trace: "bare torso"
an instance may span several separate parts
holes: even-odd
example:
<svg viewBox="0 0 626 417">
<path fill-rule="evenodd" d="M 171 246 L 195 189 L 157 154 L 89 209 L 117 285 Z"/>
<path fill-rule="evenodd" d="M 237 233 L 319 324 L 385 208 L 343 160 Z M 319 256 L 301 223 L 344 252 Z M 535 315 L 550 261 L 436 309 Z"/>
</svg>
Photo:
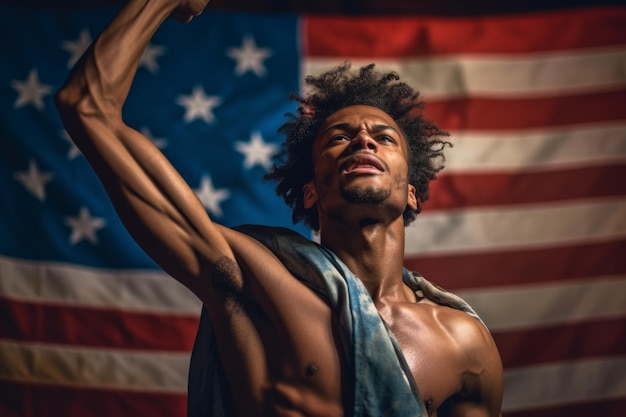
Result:
<svg viewBox="0 0 626 417">
<path fill-rule="evenodd" d="M 227 274 L 215 273 L 212 279 L 219 291 L 215 293 L 221 298 L 211 304 L 223 360 L 239 416 L 259 415 L 261 409 L 266 416 L 344 416 L 344 410 L 349 410 L 352 396 L 350 378 L 347 374 L 333 334 L 332 314 L 329 308 L 318 296 L 283 269 L 271 270 L 271 262 L 257 263 L 257 259 L 265 258 L 258 251 L 265 252 L 254 240 L 236 238 L 236 243 L 231 242 L 243 274 L 241 287 Z M 411 370 L 430 415 L 436 415 L 440 406 L 448 400 L 460 395 L 472 395 L 466 389 L 466 374 L 473 371 L 466 354 L 467 348 L 482 326 L 476 319 L 463 312 L 437 305 L 426 299 L 418 300 L 414 297 L 403 302 L 376 303 L 382 318 L 395 335 Z M 259 370 L 260 378 L 250 374 L 250 368 Z M 255 280 L 246 279 L 245 274 L 254 274 Z"/>
</svg>

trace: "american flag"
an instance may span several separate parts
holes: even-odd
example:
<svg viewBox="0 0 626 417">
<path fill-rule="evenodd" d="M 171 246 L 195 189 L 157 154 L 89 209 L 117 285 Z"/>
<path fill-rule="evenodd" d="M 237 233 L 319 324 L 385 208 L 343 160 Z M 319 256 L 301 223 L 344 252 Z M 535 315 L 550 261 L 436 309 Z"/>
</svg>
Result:
<svg viewBox="0 0 626 417">
<path fill-rule="evenodd" d="M 504 415 L 518 417 L 569 416 L 623 417 L 626 395 L 626 7 L 594 7 L 519 15 L 448 18 L 420 17 L 346 17 L 247 14 L 207 11 L 187 26 L 167 20 L 146 48 L 125 111 L 126 122 L 152 139 L 181 172 L 216 221 L 231 226 L 250 222 L 290 227 L 308 236 L 306 228 L 291 225 L 289 211 L 263 178 L 282 139 L 275 130 L 296 107 L 286 97 L 300 89 L 302 77 L 349 60 L 356 66 L 374 61 L 381 69 L 394 70 L 421 91 L 427 102 L 426 115 L 452 134 L 453 147 L 447 154 L 447 167 L 432 185 L 431 197 L 415 224 L 407 229 L 406 266 L 466 298 L 484 318 L 499 347 L 505 367 Z M 2 5 L 0 11 L 0 192 L 0 417 L 185 416 L 188 362 L 201 306 L 192 294 L 157 268 L 128 236 L 90 167 L 66 135 L 51 99 L 73 64 L 117 10 L 113 7 L 58 11 Z"/>
</svg>

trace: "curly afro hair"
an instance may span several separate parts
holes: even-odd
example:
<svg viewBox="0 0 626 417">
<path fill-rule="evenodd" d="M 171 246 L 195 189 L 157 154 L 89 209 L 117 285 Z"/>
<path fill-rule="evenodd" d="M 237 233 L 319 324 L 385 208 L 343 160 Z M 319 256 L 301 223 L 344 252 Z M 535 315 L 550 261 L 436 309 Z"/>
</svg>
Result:
<svg viewBox="0 0 626 417">
<path fill-rule="evenodd" d="M 319 76 L 309 76 L 305 79 L 306 91 L 303 96 L 294 95 L 290 98 L 299 102 L 296 114 L 286 114 L 289 120 L 277 130 L 286 136 L 276 163 L 264 179 L 278 181 L 276 191 L 292 209 L 292 219 L 294 223 L 302 221 L 315 231 L 319 231 L 319 222 L 316 208 L 305 209 L 303 202 L 303 186 L 313 179 L 313 166 L 311 156 L 313 143 L 318 129 L 328 116 L 345 107 L 353 105 L 368 105 L 381 109 L 394 119 L 402 131 L 407 141 L 409 149 L 409 167 L 408 182 L 415 187 L 417 199 L 420 203 L 429 199 L 429 183 L 443 167 L 445 147 L 452 144 L 444 139 L 448 134 L 442 131 L 432 122 L 423 118 L 424 103 L 418 92 L 404 82 L 400 82 L 398 74 L 394 72 L 382 73 L 374 70 L 375 63 L 362 67 L 357 71 L 351 71 L 351 64 L 347 62 Z M 405 226 L 411 223 L 422 209 L 419 203 L 416 211 L 408 207 L 403 214 Z"/>
</svg>

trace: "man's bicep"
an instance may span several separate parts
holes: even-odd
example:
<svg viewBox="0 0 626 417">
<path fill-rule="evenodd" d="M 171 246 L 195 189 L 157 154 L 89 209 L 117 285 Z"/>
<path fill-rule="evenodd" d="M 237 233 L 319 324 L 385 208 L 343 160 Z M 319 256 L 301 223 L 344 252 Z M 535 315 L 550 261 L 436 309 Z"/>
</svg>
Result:
<svg viewBox="0 0 626 417">
<path fill-rule="evenodd" d="M 489 375 L 485 373 L 481 375 L 473 375 L 466 378 L 463 384 L 464 386 L 462 392 L 456 394 L 445 402 L 438 411 L 438 417 L 501 417 L 502 388 L 502 384 L 498 382 L 499 378 L 496 374 Z"/>
<path fill-rule="evenodd" d="M 441 406 L 438 415 L 442 417 L 500 417 L 503 392 L 503 371 L 500 356 L 492 336 L 485 326 L 473 318 L 469 319 L 463 318 L 471 327 L 464 327 L 468 332 L 467 343 L 464 350 L 468 368 L 462 377 L 461 386 L 461 391 L 450 398 Z"/>
<path fill-rule="evenodd" d="M 79 115 L 70 122 L 71 134 L 103 184 L 120 218 L 133 238 L 148 255 L 167 272 L 198 295 L 205 291 L 201 277 L 216 259 L 232 255 L 225 240 L 190 187 L 163 154 L 142 134 L 127 126 L 118 117 L 90 117 L 86 115 Z"/>
<path fill-rule="evenodd" d="M 489 331 L 481 325 L 480 327 L 482 335 L 482 359 L 484 366 L 478 377 L 478 382 L 479 402 L 482 406 L 485 416 L 492 417 L 497 417 L 501 416 L 501 409 L 503 394 L 503 371 L 501 359 L 497 347 L 493 338 Z"/>
</svg>

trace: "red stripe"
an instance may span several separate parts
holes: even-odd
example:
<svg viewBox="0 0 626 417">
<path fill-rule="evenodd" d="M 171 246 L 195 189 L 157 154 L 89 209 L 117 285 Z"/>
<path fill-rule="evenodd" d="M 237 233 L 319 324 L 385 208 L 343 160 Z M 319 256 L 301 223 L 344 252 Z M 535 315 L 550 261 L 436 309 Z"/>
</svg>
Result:
<svg viewBox="0 0 626 417">
<path fill-rule="evenodd" d="M 626 321 L 622 318 L 587 321 L 578 323 L 505 332 L 499 331 L 494 332 L 493 336 L 500 352 L 505 369 L 521 367 L 545 363 L 590 358 L 602 356 L 617 356 L 626 354 L 626 346 L 623 342 L 626 338 Z"/>
<path fill-rule="evenodd" d="M 426 99 L 425 116 L 444 130 L 513 130 L 612 121 L 625 119 L 626 115 L 624 108 L 626 101 L 626 90 L 609 92 L 541 98 L 490 99 L 477 97 L 440 101 Z"/>
<path fill-rule="evenodd" d="M 115 310 L 82 308 L 65 305 L 54 305 L 15 301 L 0 298 L 0 316 L 13 318 L 0 325 L 0 338 L 23 341 L 91 347 L 188 352 L 192 348 L 197 329 L 198 317 L 143 314 Z"/>
<path fill-rule="evenodd" d="M 551 248 L 493 252 L 461 255 L 409 257 L 404 261 L 407 268 L 416 271 L 445 288 L 452 290 L 487 287 L 492 287 L 572 280 L 598 276 L 626 274 L 626 239 L 599 243 L 592 243 Z"/>
<path fill-rule="evenodd" d="M 605 399 L 594 401 L 579 402 L 561 405 L 553 407 L 548 407 L 519 411 L 508 411 L 502 414 L 506 417 L 624 417 L 624 411 L 626 408 L 626 398 L 618 398 L 616 399 Z"/>
<path fill-rule="evenodd" d="M 588 48 L 602 46 L 626 44 L 626 8 L 609 8 L 584 9 L 526 15 L 456 18 L 407 17 L 403 18 L 364 18 L 352 19 L 341 17 L 309 16 L 305 21 L 304 49 L 306 57 L 371 58 L 374 62 L 378 58 L 399 59 L 403 57 L 452 54 L 507 53 L 505 54 Z"/>
<path fill-rule="evenodd" d="M 151 416 L 184 417 L 186 413 L 186 395 L 162 393 L 145 393 L 87 389 L 76 387 L 46 386 L 34 385 L 0 380 L 0 415 L 4 417 L 82 417 L 86 416 L 95 417 L 126 417 Z"/>
<path fill-rule="evenodd" d="M 621 164 L 537 172 L 517 173 L 470 173 L 441 175 L 431 185 L 431 198 L 422 206 L 426 211 L 486 206 L 506 206 L 522 204 L 600 197 L 626 196 L 626 181 L 620 180 L 626 177 L 626 164 Z"/>
</svg>

